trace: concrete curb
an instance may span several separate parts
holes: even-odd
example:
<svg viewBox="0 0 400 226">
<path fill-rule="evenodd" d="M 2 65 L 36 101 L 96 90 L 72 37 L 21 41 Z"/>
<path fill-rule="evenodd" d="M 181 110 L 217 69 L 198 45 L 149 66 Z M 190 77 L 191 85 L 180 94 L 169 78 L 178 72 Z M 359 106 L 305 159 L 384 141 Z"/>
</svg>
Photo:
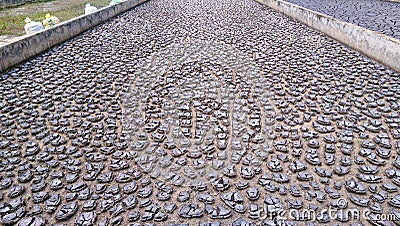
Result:
<svg viewBox="0 0 400 226">
<path fill-rule="evenodd" d="M 279 0 L 254 0 L 282 13 L 296 20 L 301 22 L 310 27 L 323 33 L 355 50 L 380 63 L 387 66 L 395 71 L 400 72 L 400 40 L 348 23 L 324 14 L 319 13 L 293 4 Z"/>
<path fill-rule="evenodd" d="M 63 42 L 119 14 L 139 5 L 149 0 L 129 0 L 119 4 L 101 9 L 98 11 L 88 15 L 83 15 L 61 23 L 53 27 L 34 34 L 26 35 L 19 37 L 13 42 L 0 46 L 0 72 L 8 69 L 40 53 L 49 49 L 54 46 Z"/>
</svg>

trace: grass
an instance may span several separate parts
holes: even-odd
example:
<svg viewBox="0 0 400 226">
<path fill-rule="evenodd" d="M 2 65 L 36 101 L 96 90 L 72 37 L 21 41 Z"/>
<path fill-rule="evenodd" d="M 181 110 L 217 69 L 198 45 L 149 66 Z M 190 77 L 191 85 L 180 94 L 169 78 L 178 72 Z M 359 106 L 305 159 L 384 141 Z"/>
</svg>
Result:
<svg viewBox="0 0 400 226">
<path fill-rule="evenodd" d="M 17 36 L 25 34 L 24 27 L 25 23 L 24 21 L 27 16 L 33 21 L 41 21 L 45 19 L 45 15 L 48 13 L 57 17 L 62 21 L 68 20 L 84 14 L 84 8 L 87 3 L 97 7 L 99 9 L 103 7 L 108 6 L 110 0 L 60 0 L 56 1 L 35 3 L 26 4 L 15 8 L 5 9 L 0 11 L 0 35 L 10 35 Z"/>
</svg>

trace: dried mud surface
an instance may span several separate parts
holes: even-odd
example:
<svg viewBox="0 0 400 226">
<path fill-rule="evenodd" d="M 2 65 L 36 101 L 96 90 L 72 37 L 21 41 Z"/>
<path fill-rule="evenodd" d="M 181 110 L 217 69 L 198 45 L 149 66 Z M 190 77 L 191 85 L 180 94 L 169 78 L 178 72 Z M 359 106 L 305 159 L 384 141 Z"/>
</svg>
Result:
<svg viewBox="0 0 400 226">
<path fill-rule="evenodd" d="M 24 63 L 0 76 L 0 220 L 5 225 L 243 225 L 393 225 L 399 221 L 400 195 L 398 191 L 400 184 L 399 75 L 313 30 L 251 0 L 219 0 L 189 1 L 156 0 L 150 1 Z M 355 210 L 366 210 L 368 219 L 345 214 Z M 297 219 L 288 216 L 288 212 L 301 213 L 306 209 L 316 214 L 297 214 Z M 325 210 L 330 208 L 337 211 L 330 215 Z M 381 222 L 382 215 L 390 219 Z"/>
</svg>

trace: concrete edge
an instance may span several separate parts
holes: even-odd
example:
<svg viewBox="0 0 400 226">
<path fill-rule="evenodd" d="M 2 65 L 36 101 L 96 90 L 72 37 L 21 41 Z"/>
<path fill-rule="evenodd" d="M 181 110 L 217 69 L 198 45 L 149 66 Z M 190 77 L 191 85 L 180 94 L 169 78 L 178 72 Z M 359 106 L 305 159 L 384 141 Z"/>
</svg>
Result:
<svg viewBox="0 0 400 226">
<path fill-rule="evenodd" d="M 400 40 L 391 37 L 377 32 L 360 27 L 318 12 L 313 11 L 297 5 L 280 0 L 254 0 L 286 15 L 312 28 L 321 32 L 353 49 L 374 60 L 390 68 L 395 71 L 400 72 Z"/>
<path fill-rule="evenodd" d="M 62 43 L 91 28 L 119 14 L 137 6 L 149 0 L 128 0 L 128 1 L 120 3 L 116 5 L 103 8 L 93 13 L 87 15 L 83 15 L 61 23 L 55 26 L 36 33 L 18 37 L 13 42 L 0 46 L 0 72 L 5 71 L 18 64 L 42 52 L 47 50 L 56 45 Z"/>
</svg>

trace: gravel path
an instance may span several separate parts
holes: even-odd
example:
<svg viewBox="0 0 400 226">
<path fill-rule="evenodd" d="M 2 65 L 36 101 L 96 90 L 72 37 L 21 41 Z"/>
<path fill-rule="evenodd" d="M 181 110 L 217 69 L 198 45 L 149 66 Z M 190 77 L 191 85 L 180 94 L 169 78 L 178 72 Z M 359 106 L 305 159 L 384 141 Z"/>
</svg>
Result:
<svg viewBox="0 0 400 226">
<path fill-rule="evenodd" d="M 119 16 L 23 64 L 0 76 L 0 220 L 5 225 L 257 225 L 304 225 L 307 219 L 307 225 L 369 225 L 373 222 L 391 226 L 400 219 L 400 185 L 399 74 L 391 71 L 317 32 L 251 0 L 206 0 L 202 1 L 172 0 L 153 0 Z M 353 217 L 356 210 L 364 210 L 369 219 Z M 389 220 L 378 222 L 383 217 Z"/>
<path fill-rule="evenodd" d="M 326 14 L 345 21 L 368 29 L 372 30 L 400 39 L 400 3 L 398 2 L 379 0 L 305 0 L 284 0 L 286 1 L 319 12 Z"/>
</svg>

